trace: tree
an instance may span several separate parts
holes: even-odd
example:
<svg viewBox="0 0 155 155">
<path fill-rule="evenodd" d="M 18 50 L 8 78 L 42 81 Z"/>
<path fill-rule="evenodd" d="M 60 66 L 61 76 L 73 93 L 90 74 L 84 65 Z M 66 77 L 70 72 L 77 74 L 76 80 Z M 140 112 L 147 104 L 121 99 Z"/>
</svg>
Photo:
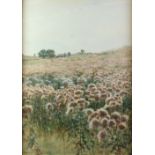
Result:
<svg viewBox="0 0 155 155">
<path fill-rule="evenodd" d="M 85 50 L 83 49 L 82 48 L 80 53 L 83 54 L 85 53 Z"/>
<path fill-rule="evenodd" d="M 47 57 L 50 58 L 55 57 L 55 51 L 50 49 L 49 49 L 45 52 L 47 52 Z"/>
<path fill-rule="evenodd" d="M 39 51 L 38 56 L 42 58 L 50 58 L 55 57 L 55 51 L 50 49 L 47 50 L 43 49 Z"/>
<path fill-rule="evenodd" d="M 47 50 L 43 49 L 39 51 L 38 56 L 42 58 L 45 58 L 46 56 L 46 51 Z"/>
<path fill-rule="evenodd" d="M 71 53 L 69 52 L 68 51 L 67 56 L 71 56 Z"/>
</svg>

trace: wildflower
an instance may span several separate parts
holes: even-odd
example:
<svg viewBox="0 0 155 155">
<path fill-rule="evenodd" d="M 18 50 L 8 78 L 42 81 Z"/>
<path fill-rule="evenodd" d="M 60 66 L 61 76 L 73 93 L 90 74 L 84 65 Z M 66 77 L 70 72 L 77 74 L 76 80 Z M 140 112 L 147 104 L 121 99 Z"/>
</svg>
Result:
<svg viewBox="0 0 155 155">
<path fill-rule="evenodd" d="M 98 113 L 100 117 L 104 117 L 108 115 L 108 111 L 103 108 L 101 108 L 97 110 Z"/>
<path fill-rule="evenodd" d="M 22 107 L 22 110 L 23 118 L 27 118 L 29 117 L 27 116 L 33 112 L 33 108 L 32 105 L 26 105 Z"/>
<path fill-rule="evenodd" d="M 87 108 L 83 110 L 84 112 L 84 114 L 85 112 L 87 116 L 88 116 L 94 112 L 95 111 L 91 108 Z"/>
<path fill-rule="evenodd" d="M 58 102 L 57 105 L 58 109 L 59 108 L 63 105 L 62 102 Z"/>
<path fill-rule="evenodd" d="M 88 123 L 89 122 L 99 114 L 95 111 L 94 113 L 93 111 L 93 113 L 89 115 L 88 119 Z"/>
<path fill-rule="evenodd" d="M 94 88 L 95 87 L 96 89 L 96 85 L 92 83 L 88 85 L 88 89 Z"/>
<path fill-rule="evenodd" d="M 129 120 L 129 116 L 124 114 L 124 115 L 121 116 L 121 122 L 127 122 Z"/>
<path fill-rule="evenodd" d="M 102 118 L 100 122 L 102 126 L 102 127 L 106 128 L 108 125 L 109 120 L 106 118 Z"/>
<path fill-rule="evenodd" d="M 118 122 L 119 122 L 121 117 L 120 113 L 116 111 L 111 114 L 111 118 L 115 119 L 117 123 Z"/>
<path fill-rule="evenodd" d="M 117 100 L 121 105 L 123 102 L 123 97 L 119 95 L 117 98 Z"/>
<path fill-rule="evenodd" d="M 95 100 L 97 100 L 97 101 L 101 98 L 101 94 L 95 94 Z"/>
<path fill-rule="evenodd" d="M 92 87 L 91 89 L 90 87 L 90 91 L 93 93 L 98 89 L 96 87 Z"/>
<path fill-rule="evenodd" d="M 104 107 L 104 109 L 109 110 L 111 109 L 111 106 L 107 104 L 105 104 Z"/>
<path fill-rule="evenodd" d="M 94 118 L 89 122 L 89 129 L 96 129 L 100 127 L 100 123 L 98 119 Z"/>
<path fill-rule="evenodd" d="M 72 102 L 74 101 L 74 98 L 71 96 L 69 96 L 69 101 Z"/>
<path fill-rule="evenodd" d="M 100 97 L 101 97 L 101 99 L 105 100 L 107 96 L 106 93 L 102 93 Z"/>
<path fill-rule="evenodd" d="M 80 96 L 78 95 L 74 95 L 74 99 L 76 100 L 80 98 Z"/>
<path fill-rule="evenodd" d="M 79 109 L 81 110 L 85 108 L 85 103 L 83 102 L 84 103 L 79 103 L 78 106 Z"/>
<path fill-rule="evenodd" d="M 107 90 L 108 92 L 112 92 L 114 90 L 112 88 L 108 88 Z"/>
<path fill-rule="evenodd" d="M 90 103 L 91 102 L 87 101 L 85 102 L 88 107 L 90 104 Z"/>
<path fill-rule="evenodd" d="M 87 89 L 85 92 L 85 95 L 89 95 L 90 93 L 89 89 L 88 91 Z"/>
<path fill-rule="evenodd" d="M 107 134 L 106 130 L 104 129 L 103 129 L 99 131 L 97 135 L 98 142 L 101 143 L 105 138 Z"/>
<path fill-rule="evenodd" d="M 74 92 L 74 88 L 68 88 L 68 92 L 73 93 Z"/>
<path fill-rule="evenodd" d="M 94 102 L 95 100 L 96 102 L 95 97 L 89 97 L 89 101 Z"/>
<path fill-rule="evenodd" d="M 25 113 L 32 113 L 33 109 L 32 105 L 24 105 L 22 108 L 22 112 Z"/>
<path fill-rule="evenodd" d="M 115 107 L 117 105 L 116 101 L 112 100 L 111 101 L 110 99 L 109 104 L 111 107 Z"/>
<path fill-rule="evenodd" d="M 106 97 L 105 102 L 106 104 L 110 104 L 108 103 L 113 100 L 112 96 L 108 97 Z"/>
<path fill-rule="evenodd" d="M 110 119 L 109 122 L 109 124 L 108 124 L 110 128 L 115 128 L 116 127 L 116 123 L 115 119 Z"/>
<path fill-rule="evenodd" d="M 102 93 L 98 90 L 95 90 L 94 93 L 96 95 Z"/>
<path fill-rule="evenodd" d="M 118 87 L 114 86 L 113 87 L 114 91 L 118 93 L 120 92 L 120 89 Z"/>
<path fill-rule="evenodd" d="M 126 129 L 127 128 L 127 124 L 123 122 L 121 122 L 118 126 L 119 129 L 122 130 Z"/>
<path fill-rule="evenodd" d="M 105 88 L 102 88 L 101 93 L 103 94 L 107 94 L 107 92 Z"/>
<path fill-rule="evenodd" d="M 110 115 L 109 114 L 104 118 L 110 119 Z"/>
<path fill-rule="evenodd" d="M 67 106 L 68 108 L 70 107 L 74 107 L 78 104 L 75 102 L 69 102 Z"/>
<path fill-rule="evenodd" d="M 128 95 L 128 92 L 124 90 L 120 92 L 120 96 L 124 97 Z"/>
<path fill-rule="evenodd" d="M 112 96 L 111 92 L 108 92 L 106 89 L 107 98 L 111 98 Z"/>
<path fill-rule="evenodd" d="M 53 110 L 54 108 L 53 104 L 51 103 L 46 103 L 45 107 L 46 111 Z"/>
<path fill-rule="evenodd" d="M 68 115 L 74 112 L 74 108 L 72 107 L 68 107 L 66 113 L 66 115 Z"/>
<path fill-rule="evenodd" d="M 83 91 L 81 90 L 76 90 L 74 93 L 74 95 L 80 96 L 83 95 Z"/>
<path fill-rule="evenodd" d="M 81 98 L 77 100 L 77 103 L 85 103 L 85 99 L 83 98 Z"/>
</svg>

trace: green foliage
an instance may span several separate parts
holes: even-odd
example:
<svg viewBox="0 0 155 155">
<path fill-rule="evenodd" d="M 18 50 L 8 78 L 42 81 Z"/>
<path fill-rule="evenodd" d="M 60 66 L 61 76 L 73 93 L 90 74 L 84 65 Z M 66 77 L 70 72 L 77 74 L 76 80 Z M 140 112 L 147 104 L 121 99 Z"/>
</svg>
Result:
<svg viewBox="0 0 155 155">
<path fill-rule="evenodd" d="M 80 111 L 70 117 L 68 117 L 68 121 L 66 125 L 67 129 L 67 133 L 69 138 L 72 139 L 73 142 L 75 146 L 76 154 L 76 155 L 80 155 L 85 151 L 92 151 L 93 149 L 94 144 L 95 142 L 90 130 L 89 131 L 87 124 L 86 126 L 87 122 L 87 119 L 84 113 Z"/>
<path fill-rule="evenodd" d="M 47 56 L 47 54 L 45 49 L 43 49 L 39 51 L 38 56 L 42 58 L 48 57 Z"/>
<path fill-rule="evenodd" d="M 27 81 L 24 79 L 25 82 L 28 82 L 28 86 L 29 85 L 35 86 L 36 84 L 43 85 L 50 85 L 54 88 L 56 89 L 60 89 L 61 87 L 62 85 L 63 87 L 63 80 L 59 78 L 57 78 L 50 74 L 46 74 L 44 75 L 33 77 L 29 77 Z"/>
<path fill-rule="evenodd" d="M 68 51 L 67 56 L 71 56 L 71 52 L 69 52 Z"/>
<path fill-rule="evenodd" d="M 80 54 L 84 54 L 85 52 L 85 50 L 83 49 L 81 49 Z"/>
<path fill-rule="evenodd" d="M 64 133 L 66 135 L 68 135 L 68 141 L 72 142 L 74 145 L 76 149 L 76 153 L 77 155 L 81 155 L 83 151 L 90 150 L 88 151 L 92 150 L 94 143 L 93 137 L 90 130 L 88 128 L 87 123 L 87 119 L 84 113 L 80 111 L 71 115 L 67 116 L 66 116 L 65 112 L 66 110 L 63 106 L 60 111 L 60 109 L 58 110 L 55 106 L 55 109 L 47 112 L 44 107 L 44 103 L 45 104 L 40 98 L 35 98 L 35 99 L 33 103 L 33 108 L 34 110 L 32 115 L 31 116 L 31 120 L 36 126 L 38 128 L 47 133 L 47 132 L 52 133 L 56 132 L 57 133 L 61 136 L 64 137 Z M 33 142 L 33 137 L 31 137 L 31 142 L 29 145 Z"/>
<path fill-rule="evenodd" d="M 101 147 L 106 148 L 110 148 L 111 150 L 111 152 L 115 152 L 118 153 L 118 151 L 125 149 L 129 149 L 131 145 L 132 140 L 131 137 L 132 137 L 131 135 L 131 131 L 127 130 L 122 131 L 115 129 L 113 130 L 109 130 L 108 134 L 104 140 L 101 145 Z"/>
<path fill-rule="evenodd" d="M 55 57 L 55 51 L 50 49 L 47 50 L 43 49 L 39 51 L 38 56 L 42 58 L 51 58 Z"/>
<path fill-rule="evenodd" d="M 129 96 L 129 97 L 126 96 L 123 101 L 123 103 L 122 108 L 123 112 L 131 111 L 132 109 L 132 97 Z"/>
<path fill-rule="evenodd" d="M 55 51 L 50 49 L 49 49 L 45 52 L 47 52 L 47 57 L 50 58 L 55 57 Z"/>
<path fill-rule="evenodd" d="M 30 134 L 29 135 L 27 148 L 33 149 L 32 148 L 36 145 L 38 145 L 36 138 L 36 136 L 35 132 L 33 128 L 30 128 Z"/>
<path fill-rule="evenodd" d="M 93 108 L 92 109 L 96 110 L 100 108 L 104 107 L 105 103 L 106 102 L 100 101 L 93 101 L 89 103 L 91 104 L 87 107 L 89 108 Z"/>
</svg>

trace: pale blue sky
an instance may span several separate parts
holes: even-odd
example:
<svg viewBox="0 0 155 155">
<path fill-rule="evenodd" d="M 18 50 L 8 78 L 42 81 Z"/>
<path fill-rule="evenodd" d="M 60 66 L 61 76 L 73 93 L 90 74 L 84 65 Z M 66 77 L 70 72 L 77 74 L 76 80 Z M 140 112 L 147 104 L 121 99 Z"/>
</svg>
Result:
<svg viewBox="0 0 155 155">
<path fill-rule="evenodd" d="M 28 55 L 32 55 L 42 49 L 54 49 L 56 52 L 56 54 L 67 52 L 75 53 L 83 49 L 89 52 L 99 52 L 111 49 L 113 49 L 128 45 L 131 45 L 131 0 L 23 0 L 23 52 Z"/>
</svg>

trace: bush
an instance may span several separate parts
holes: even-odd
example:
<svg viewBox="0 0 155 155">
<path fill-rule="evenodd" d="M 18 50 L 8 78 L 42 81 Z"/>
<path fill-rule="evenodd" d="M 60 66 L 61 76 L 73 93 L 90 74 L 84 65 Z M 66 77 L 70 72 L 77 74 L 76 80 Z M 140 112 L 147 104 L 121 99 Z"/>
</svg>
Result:
<svg viewBox="0 0 155 155">
<path fill-rule="evenodd" d="M 55 51 L 50 49 L 47 50 L 43 49 L 39 51 L 38 56 L 42 58 L 51 58 L 55 57 Z"/>
</svg>

